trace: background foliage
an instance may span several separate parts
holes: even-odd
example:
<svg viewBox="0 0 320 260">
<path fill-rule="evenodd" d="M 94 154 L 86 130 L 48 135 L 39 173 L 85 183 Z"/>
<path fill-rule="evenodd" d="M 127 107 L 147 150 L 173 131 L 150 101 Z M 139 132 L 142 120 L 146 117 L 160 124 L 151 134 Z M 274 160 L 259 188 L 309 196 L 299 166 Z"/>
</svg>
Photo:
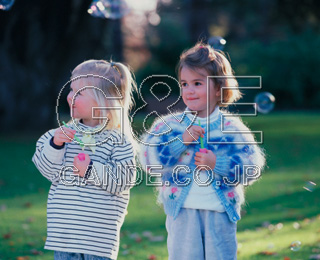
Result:
<svg viewBox="0 0 320 260">
<path fill-rule="evenodd" d="M 133 66 L 139 84 L 148 76 L 156 74 L 164 74 L 175 76 L 175 66 L 182 50 L 191 46 L 199 40 L 207 41 L 210 36 L 223 36 L 227 41 L 226 48 L 236 75 L 261 75 L 263 80 L 263 90 L 272 92 L 276 96 L 277 102 L 276 109 L 320 109 L 319 78 L 316 74 L 318 64 L 320 60 L 320 54 L 317 50 L 320 42 L 319 29 L 320 2 L 313 0 L 265 0 L 253 1 L 245 0 L 239 1 L 209 0 L 153 0 L 143 3 L 144 0 L 130 1 L 133 6 L 140 3 L 140 8 L 150 2 L 157 1 L 156 9 L 141 11 L 133 9 L 131 14 L 121 20 L 96 19 L 88 14 L 89 0 L 70 0 L 62 3 L 31 0 L 29 1 L 17 1 L 9 12 L 1 11 L 0 20 L 0 113 L 2 120 L 0 132 L 45 130 L 55 125 L 54 107 L 59 90 L 69 80 L 71 70 L 82 61 L 88 59 L 111 59 L 123 61 Z M 159 24 L 153 25 L 148 22 L 155 13 L 159 14 L 161 20 Z M 256 92 L 248 91 L 245 96 L 252 102 Z M 136 95 L 138 105 L 143 102 Z"/>
<path fill-rule="evenodd" d="M 247 190 L 247 203 L 243 209 L 243 218 L 238 225 L 239 259 L 306 259 L 320 257 L 319 178 L 319 137 L 320 81 L 317 73 L 320 56 L 318 49 L 320 45 L 320 1 L 310 0 L 127 0 L 134 7 L 130 14 L 120 20 L 99 19 L 91 16 L 86 12 L 92 0 L 69 0 L 62 2 L 33 0 L 23 1 L 17 0 L 10 11 L 0 11 L 0 162 L 2 166 L 0 172 L 0 259 L 33 260 L 53 259 L 52 252 L 43 249 L 46 232 L 46 202 L 49 184 L 31 163 L 36 141 L 43 132 L 57 126 L 55 111 L 56 99 L 61 88 L 69 79 L 72 69 L 86 59 L 112 59 L 130 64 L 133 68 L 139 85 L 150 75 L 169 75 L 175 77 L 175 67 L 181 52 L 201 40 L 205 42 L 212 36 L 222 36 L 227 40 L 225 50 L 237 76 L 255 75 L 262 76 L 262 91 L 270 91 L 276 98 L 276 106 L 272 113 L 251 118 L 244 117 L 252 130 L 262 130 L 264 134 L 264 147 L 267 153 L 268 167 L 261 180 Z M 119 259 L 167 259 L 166 243 L 165 216 L 162 209 L 156 205 L 152 188 L 141 185 L 133 189 L 126 219 L 122 230 Z M 244 102 L 253 102 L 254 97 L 260 90 L 245 91 Z M 133 125 L 134 129 L 141 133 L 142 112 Z M 290 250 L 290 243 L 300 240 L 302 247 L 297 251 Z M 149 81 L 143 94 L 148 99 L 152 98 L 149 90 L 153 82 Z M 316 184 L 311 192 L 303 188 L 310 180 Z M 151 232 L 160 241 L 150 241 L 145 232 Z M 167 88 L 156 88 L 156 94 L 166 95 Z M 143 103 L 140 97 L 136 94 L 137 109 Z M 155 13 L 161 18 L 159 23 L 154 22 Z M 155 1 L 156 8 L 146 8 Z M 178 95 L 179 89 L 173 87 L 173 93 Z M 68 116 L 68 110 L 65 105 L 62 109 Z"/>
</svg>

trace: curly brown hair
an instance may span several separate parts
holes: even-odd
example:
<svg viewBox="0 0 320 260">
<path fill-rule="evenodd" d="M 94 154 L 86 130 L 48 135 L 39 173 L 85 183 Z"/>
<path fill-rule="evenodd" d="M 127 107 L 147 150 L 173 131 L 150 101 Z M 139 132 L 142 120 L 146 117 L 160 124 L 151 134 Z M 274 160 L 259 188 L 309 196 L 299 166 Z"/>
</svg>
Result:
<svg viewBox="0 0 320 260">
<path fill-rule="evenodd" d="M 218 103 L 218 106 L 225 107 L 240 99 L 243 94 L 239 91 L 237 79 L 236 81 L 233 71 L 230 63 L 223 52 L 213 49 L 210 45 L 199 42 L 193 47 L 185 51 L 181 54 L 179 62 L 176 69 L 180 81 L 180 75 L 182 67 L 187 67 L 195 71 L 202 69 L 206 70 L 209 76 L 214 76 L 210 79 L 214 82 L 214 87 L 222 88 L 221 90 L 222 95 L 221 99 Z"/>
</svg>

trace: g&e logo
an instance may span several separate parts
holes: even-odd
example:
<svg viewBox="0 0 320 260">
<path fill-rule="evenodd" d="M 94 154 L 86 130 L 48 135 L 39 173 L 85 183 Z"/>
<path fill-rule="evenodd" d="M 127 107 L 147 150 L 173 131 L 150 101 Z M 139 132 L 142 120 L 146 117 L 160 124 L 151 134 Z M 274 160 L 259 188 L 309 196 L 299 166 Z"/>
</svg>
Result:
<svg viewBox="0 0 320 260">
<path fill-rule="evenodd" d="M 169 97 L 173 92 L 180 93 L 176 100 L 165 108 L 180 124 L 184 121 L 187 114 L 191 114 L 195 111 L 184 111 L 181 118 L 177 118 L 172 109 L 181 99 L 181 87 L 178 81 L 173 77 L 166 75 L 152 75 L 143 80 L 139 88 L 138 94 L 144 104 L 140 107 L 136 109 L 131 118 L 132 124 L 134 124 L 140 121 L 135 118 L 144 118 L 142 123 L 143 133 L 147 133 L 151 135 L 164 135 L 170 133 L 172 130 L 160 113 L 156 109 L 146 114 L 143 110 L 149 105 L 145 100 L 145 96 L 148 95 L 152 97 L 153 107 L 160 107 L 162 102 Z M 94 86 L 84 86 L 75 93 L 72 100 L 73 105 L 76 95 L 85 89 L 94 89 L 102 93 L 107 100 L 118 99 L 123 99 L 121 92 L 115 84 L 109 79 L 102 76 L 91 74 L 87 74 L 85 75 L 81 75 L 71 79 L 64 85 L 58 95 L 56 108 L 57 120 L 60 127 L 62 126 L 59 113 L 59 109 L 60 99 L 67 86 L 73 81 L 92 77 L 107 81 L 113 85 L 119 96 L 113 97 L 109 96 L 100 89 Z M 94 116 L 96 111 L 109 110 L 117 110 L 120 114 L 120 130 L 122 134 L 124 130 L 123 118 L 124 114 L 123 107 L 119 106 L 105 106 L 101 107 L 92 107 L 92 119 L 105 119 L 105 122 L 103 126 L 93 132 L 87 132 L 77 126 L 72 115 L 71 116 L 72 122 L 79 132 L 86 134 L 93 134 L 98 133 L 105 127 L 109 120 L 107 117 L 99 116 L 101 117 Z M 224 130 L 224 121 L 226 117 L 249 116 L 257 116 L 257 103 L 237 103 L 237 106 L 243 106 L 248 105 L 254 107 L 254 113 L 250 114 L 221 114 L 221 124 L 220 128 L 222 133 L 242 134 L 247 134 L 251 133 L 260 135 L 260 141 L 249 142 L 249 144 L 263 144 L 263 131 L 239 131 L 235 132 Z M 159 134 L 151 133 L 146 127 L 146 121 L 153 114 L 157 116 L 167 127 L 166 131 Z M 233 76 L 237 79 L 254 79 L 259 80 L 258 86 L 242 87 L 236 87 L 240 89 L 261 89 L 261 76 Z M 154 89 L 157 86 L 165 86 L 167 90 L 167 93 L 164 97 L 160 98 L 155 94 Z M 155 144 L 146 143 L 137 136 L 131 126 L 131 132 L 137 141 L 146 145 L 156 146 L 168 144 L 167 143 Z M 228 79 L 228 76 L 207 76 L 207 82 L 211 79 L 224 77 Z M 207 104 L 209 104 L 210 89 L 207 83 Z M 228 103 L 223 103 L 223 94 L 226 87 L 222 87 L 221 104 L 231 105 Z M 207 144 L 217 144 L 214 142 L 210 141 L 210 135 L 207 135 Z M 104 140 L 96 143 L 95 145 L 99 145 L 105 142 L 111 137 L 109 137 Z M 230 142 L 225 142 L 225 144 L 239 144 L 239 142 L 232 141 Z M 184 142 L 178 136 L 169 141 L 172 142 L 178 138 L 180 142 Z M 186 131 L 191 126 L 195 119 L 195 115 L 193 121 L 186 127 Z M 209 128 L 210 118 L 207 119 L 207 128 Z M 176 91 L 171 90 L 173 85 Z M 209 110 L 209 106 L 207 106 L 207 110 Z"/>
<path fill-rule="evenodd" d="M 138 116 L 144 118 L 142 123 L 143 133 L 147 133 L 151 135 L 168 135 L 172 130 L 160 113 L 156 109 L 147 114 L 142 111 L 149 105 L 144 99 L 147 94 L 155 99 L 151 101 L 156 104 L 155 107 L 160 107 L 162 102 L 169 97 L 172 93 L 177 92 L 180 94 L 174 102 L 166 107 L 167 112 L 171 115 L 182 125 L 188 113 L 192 113 L 194 111 L 183 111 L 181 118 L 177 118 L 171 108 L 181 100 L 181 89 L 179 82 L 173 77 L 166 75 L 153 75 L 146 78 L 141 84 L 138 92 L 140 97 L 144 104 L 140 107 L 136 109 L 131 118 L 133 124 Z M 112 84 L 119 95 L 115 97 L 109 96 L 100 89 L 94 86 L 84 86 L 75 93 L 72 99 L 72 105 L 78 93 L 85 89 L 93 89 L 102 93 L 106 100 L 119 99 L 123 99 L 121 92 L 115 84 L 109 79 L 98 75 L 89 74 L 85 75 L 81 75 L 70 80 L 64 85 L 58 95 L 56 109 L 58 124 L 62 127 L 59 114 L 59 109 L 60 99 L 65 88 L 73 81 L 91 77 L 106 81 Z M 117 110 L 120 114 L 120 132 L 124 133 L 124 114 L 123 107 L 119 106 L 105 106 L 101 107 L 92 107 L 92 118 L 97 119 L 105 119 L 105 124 L 94 132 L 87 132 L 77 126 L 71 113 L 72 121 L 79 132 L 83 134 L 92 134 L 99 133 L 105 127 L 109 120 L 107 117 L 95 116 L 95 111 L 110 110 Z M 263 135 L 262 131 L 242 131 L 232 132 L 224 129 L 224 121 L 225 117 L 235 117 L 239 115 L 244 116 L 257 116 L 257 105 L 254 103 L 237 103 L 237 106 L 246 105 L 250 105 L 254 107 L 254 114 L 240 114 L 236 115 L 230 114 L 222 114 L 220 129 L 222 133 L 242 134 L 257 133 L 261 135 L 260 141 L 256 142 L 247 142 L 244 144 L 261 144 L 263 141 Z M 243 176 L 249 179 L 240 180 L 239 170 L 235 169 L 236 176 L 232 181 L 223 177 L 224 182 L 231 186 L 240 183 L 247 185 L 250 179 L 256 179 L 260 176 L 260 170 L 258 166 L 246 165 L 244 170 L 248 174 Z M 156 134 L 150 132 L 145 126 L 147 119 L 154 114 L 168 127 L 166 131 Z M 190 171 L 186 165 L 179 165 L 171 174 L 176 185 L 188 185 L 191 180 L 186 178 L 181 184 L 181 179 L 178 178 L 180 170 Z M 162 185 L 171 185 L 167 182 L 152 182 L 152 177 L 162 177 L 159 173 L 151 172 L 149 165 L 146 169 L 147 176 L 147 184 L 155 186 Z M 155 144 L 146 143 L 136 135 L 131 126 L 131 132 L 136 139 L 138 141 L 144 145 L 154 146 L 165 145 L 178 139 L 183 142 L 178 136 L 167 142 Z M 261 76 L 239 76 L 235 79 L 241 78 L 258 79 L 259 83 L 258 86 L 248 87 L 237 87 L 240 89 L 261 89 Z M 154 87 L 165 86 L 167 92 L 161 99 L 154 93 Z M 203 185 L 209 185 L 214 179 L 214 175 L 212 169 L 206 169 L 208 175 L 208 179 Z M 201 185 L 198 178 L 199 168 L 193 173 L 194 180 Z M 101 141 L 91 145 L 101 145 L 113 136 L 109 136 Z M 207 104 L 209 104 L 210 89 L 207 83 Z M 194 121 L 196 117 L 195 115 L 190 124 L 186 126 L 186 132 Z M 216 144 L 210 140 L 210 136 L 208 133 L 207 138 L 207 143 Z M 135 185 L 140 184 L 143 180 L 138 177 Z M 225 88 L 222 87 L 221 103 L 223 103 L 223 95 Z M 254 169 L 254 174 L 249 174 L 248 169 Z M 207 81 L 216 77 L 212 76 L 208 76 Z M 225 144 L 240 144 L 233 141 Z M 210 117 L 207 121 L 207 129 L 210 123 Z M 141 170 L 139 166 L 134 165 L 135 168 Z M 176 91 L 172 91 L 172 85 Z M 114 144 L 117 140 L 112 140 Z M 116 175 L 113 179 L 117 180 Z M 209 110 L 209 105 L 206 109 Z"/>
</svg>

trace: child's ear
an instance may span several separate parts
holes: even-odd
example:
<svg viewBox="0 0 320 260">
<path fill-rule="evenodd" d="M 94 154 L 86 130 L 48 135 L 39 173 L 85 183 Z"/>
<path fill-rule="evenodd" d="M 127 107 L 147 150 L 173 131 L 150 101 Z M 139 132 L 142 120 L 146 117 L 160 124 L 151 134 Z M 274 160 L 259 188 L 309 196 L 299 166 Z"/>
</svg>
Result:
<svg viewBox="0 0 320 260">
<path fill-rule="evenodd" d="M 216 90 L 216 97 L 220 97 L 221 95 L 221 89 L 220 85 L 217 85 L 216 88 L 217 92 Z"/>
</svg>

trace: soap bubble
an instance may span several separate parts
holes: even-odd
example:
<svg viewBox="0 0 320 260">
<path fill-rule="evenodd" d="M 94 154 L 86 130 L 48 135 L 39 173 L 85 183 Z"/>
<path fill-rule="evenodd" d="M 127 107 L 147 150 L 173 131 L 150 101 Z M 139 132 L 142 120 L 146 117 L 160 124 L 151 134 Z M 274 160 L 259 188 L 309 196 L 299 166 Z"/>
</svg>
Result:
<svg viewBox="0 0 320 260">
<path fill-rule="evenodd" d="M 255 96 L 254 102 L 257 104 L 257 108 L 258 112 L 265 114 L 269 113 L 274 107 L 275 98 L 271 93 L 267 92 L 263 92 Z"/>
<path fill-rule="evenodd" d="M 124 0 L 93 0 L 88 11 L 88 13 L 95 17 L 105 18 L 114 19 L 119 19 L 128 14 L 129 10 L 128 6 Z"/>
<path fill-rule="evenodd" d="M 313 192 L 315 188 L 316 183 L 312 182 L 313 181 L 310 181 L 306 182 L 305 186 L 303 188 L 310 192 Z"/>
<path fill-rule="evenodd" d="M 148 20 L 151 25 L 155 26 L 159 25 L 160 21 L 161 23 L 161 19 L 160 16 L 155 12 L 153 12 L 149 14 Z"/>
<path fill-rule="evenodd" d="M 10 10 L 13 4 L 14 4 L 14 0 L 0 0 L 0 9 L 2 10 L 6 10 L 6 11 Z"/>
<path fill-rule="evenodd" d="M 226 43 L 226 40 L 220 36 L 213 36 L 208 39 L 208 44 L 215 49 L 222 50 L 223 50 Z"/>
<path fill-rule="evenodd" d="M 279 230 L 283 228 L 283 224 L 282 223 L 278 223 L 276 226 L 276 230 L 277 229 Z"/>
<path fill-rule="evenodd" d="M 295 222 L 294 221 L 293 226 L 295 229 L 300 229 L 301 227 L 301 225 L 297 222 Z"/>
<path fill-rule="evenodd" d="M 301 242 L 299 241 L 293 241 L 290 246 L 290 249 L 293 251 L 299 251 L 301 248 Z"/>
</svg>

